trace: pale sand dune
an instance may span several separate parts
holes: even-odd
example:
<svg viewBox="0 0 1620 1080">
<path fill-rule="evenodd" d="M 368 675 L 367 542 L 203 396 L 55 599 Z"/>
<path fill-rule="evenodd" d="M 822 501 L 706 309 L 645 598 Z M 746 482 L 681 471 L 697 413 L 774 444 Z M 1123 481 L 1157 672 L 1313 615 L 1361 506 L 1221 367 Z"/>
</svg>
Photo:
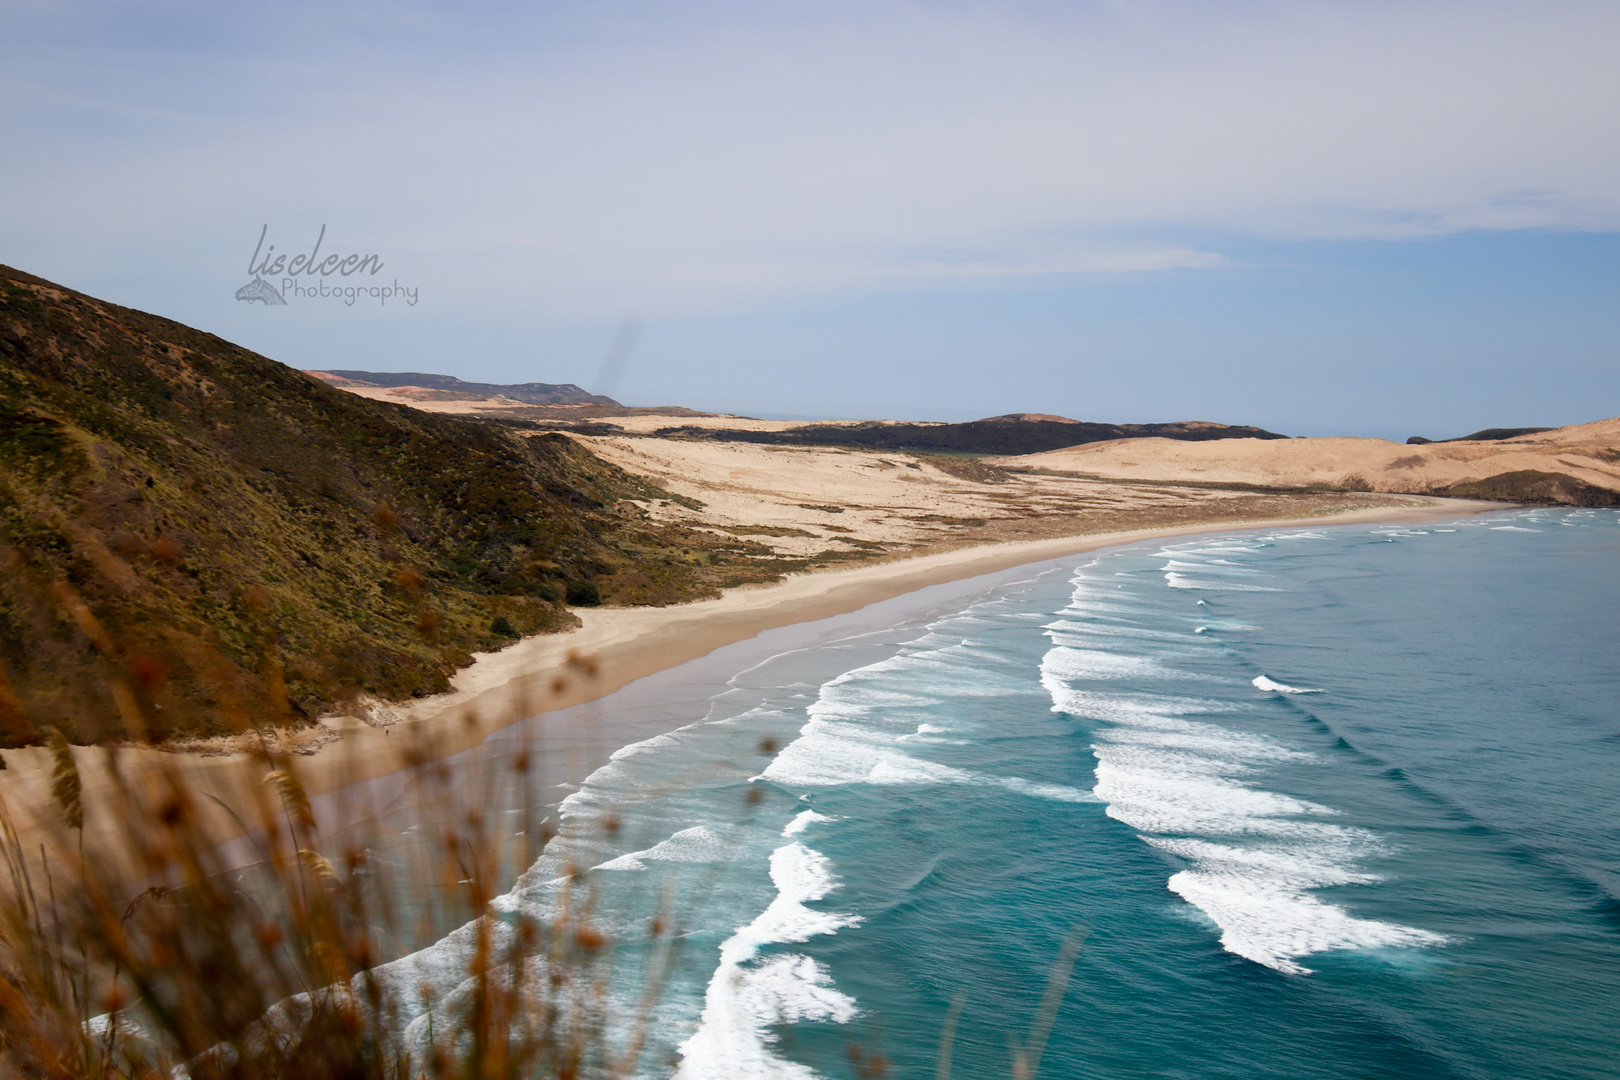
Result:
<svg viewBox="0 0 1620 1080">
<path fill-rule="evenodd" d="M 1008 472 L 992 465 L 892 452 L 651 438 L 575 437 L 591 451 L 632 473 L 649 477 L 673 493 L 701 503 L 699 508 L 673 501 L 642 504 L 652 519 L 732 533 L 767 545 L 780 554 L 802 557 L 910 552 L 969 544 L 1114 530 L 1139 525 L 1168 525 L 1233 516 L 1254 518 L 1313 512 L 1306 506 L 1260 507 L 1251 493 L 1194 488 L 1152 489 L 1073 477 Z"/>
<path fill-rule="evenodd" d="M 1378 439 L 1344 437 L 1279 440 L 1234 439 L 1205 442 L 1186 442 L 1156 438 L 1108 441 L 1007 459 L 1003 463 L 1104 477 L 1162 481 L 1196 481 L 1289 487 L 1362 485 L 1374 491 L 1407 492 L 1431 490 L 1523 470 L 1562 473 L 1598 487 L 1620 490 L 1620 419 L 1611 419 L 1498 441 L 1405 445 Z"/>
</svg>

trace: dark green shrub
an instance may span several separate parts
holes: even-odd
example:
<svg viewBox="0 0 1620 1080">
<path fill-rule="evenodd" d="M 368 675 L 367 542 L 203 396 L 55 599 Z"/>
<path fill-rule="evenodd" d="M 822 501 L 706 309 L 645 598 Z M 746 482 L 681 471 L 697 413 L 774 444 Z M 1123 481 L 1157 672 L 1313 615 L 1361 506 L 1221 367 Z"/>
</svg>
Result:
<svg viewBox="0 0 1620 1080">
<path fill-rule="evenodd" d="M 601 600 L 600 591 L 596 583 L 588 581 L 572 581 L 567 586 L 566 597 L 568 604 L 575 606 L 584 606 L 589 607 L 600 606 Z"/>
<path fill-rule="evenodd" d="M 490 626 L 490 632 L 502 637 L 516 638 L 521 636 L 505 615 L 498 615 L 492 622 Z"/>
</svg>

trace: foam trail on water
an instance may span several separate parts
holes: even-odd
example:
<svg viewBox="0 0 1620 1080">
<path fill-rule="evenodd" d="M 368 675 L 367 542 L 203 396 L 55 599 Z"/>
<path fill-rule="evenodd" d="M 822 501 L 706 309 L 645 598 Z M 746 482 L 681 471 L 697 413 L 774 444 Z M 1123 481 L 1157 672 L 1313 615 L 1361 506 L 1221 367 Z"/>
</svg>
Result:
<svg viewBox="0 0 1620 1080">
<path fill-rule="evenodd" d="M 839 885 L 825 856 L 795 840 L 776 849 L 770 857 L 770 876 L 779 893 L 767 909 L 720 945 L 720 962 L 709 982 L 698 1030 L 680 1046 L 681 1061 L 674 1076 L 679 1080 L 715 1080 L 738 1077 L 777 1080 L 811 1080 L 819 1075 L 812 1069 L 786 1060 L 773 1052 L 770 1025 L 808 1021 L 850 1022 L 858 1012 L 855 1001 L 834 988 L 825 967 L 806 955 L 787 953 L 758 956 L 764 946 L 801 942 L 860 924 L 859 916 L 818 911 L 804 906 L 829 894 Z M 794 836 L 822 816 L 808 810 L 800 813 L 784 830 L 784 836 Z"/>
<path fill-rule="evenodd" d="M 1148 843 L 1189 861 L 1193 868 L 1171 876 L 1168 888 L 1210 916 L 1222 930 L 1221 943 L 1225 950 L 1287 974 L 1311 973 L 1294 958 L 1335 950 L 1441 945 L 1447 940 L 1441 935 L 1382 921 L 1359 918 L 1310 894 L 1310 889 L 1340 885 L 1376 883 L 1379 877 L 1353 871 L 1351 844 L 1339 845 L 1319 843 L 1263 849 L 1247 846 L 1147 837 Z"/>
<path fill-rule="evenodd" d="M 1057 711 L 1105 723 L 1092 747 L 1097 763 L 1093 796 L 1107 804 L 1106 814 L 1136 830 L 1144 841 L 1184 861 L 1187 867 L 1169 877 L 1167 887 L 1215 921 L 1225 950 L 1283 973 L 1309 974 L 1300 957 L 1336 950 L 1441 945 L 1448 939 L 1427 931 L 1356 916 L 1312 894 L 1312 889 L 1371 883 L 1379 879 L 1359 869 L 1362 860 L 1382 852 L 1381 839 L 1371 831 L 1339 823 L 1335 809 L 1260 786 L 1267 772 L 1284 764 L 1309 764 L 1316 756 L 1266 735 L 1236 730 L 1204 718 L 1237 711 L 1244 706 L 1196 699 L 1179 692 L 1175 681 L 1190 677 L 1154 659 L 1072 647 L 1079 634 L 1070 622 L 1057 622 L 1046 627 L 1053 644 L 1041 663 L 1041 681 Z M 1263 675 L 1252 680 L 1257 689 L 1284 694 L 1321 693 L 1280 683 Z M 1075 601 L 1064 614 L 1074 614 L 1095 586 L 1082 575 L 1075 579 Z M 1192 587 L 1172 580 L 1179 571 L 1165 571 L 1172 588 Z M 1155 685 L 1173 693 L 1149 692 Z M 1121 647 L 1135 643 L 1122 635 Z"/>
<path fill-rule="evenodd" d="M 1263 691 L 1292 695 L 1324 693 L 1321 689 L 1300 688 L 1277 682 L 1264 675 L 1259 675 L 1252 680 L 1252 685 Z"/>
<path fill-rule="evenodd" d="M 685 862 L 713 862 L 724 856 L 727 846 L 724 839 L 706 827 L 697 826 L 680 831 L 651 848 L 617 857 L 592 868 L 599 870 L 646 870 L 648 861 Z"/>
<path fill-rule="evenodd" d="M 817 701 L 808 706 L 808 720 L 797 737 L 773 759 L 759 777 L 794 788 L 865 784 L 888 786 L 923 785 L 997 786 L 1030 797 L 1070 802 L 1093 801 L 1089 794 L 1067 787 L 969 771 L 906 753 L 904 746 L 945 733 L 936 724 L 901 725 L 893 718 L 907 707 L 935 705 L 941 697 L 874 686 L 872 676 L 890 674 L 925 677 L 930 690 L 959 697 L 967 691 L 945 681 L 936 655 L 960 649 L 960 643 L 933 652 L 907 653 L 837 676 L 822 687 Z M 950 677 L 979 696 L 987 696 L 982 682 L 964 678 L 958 669 Z M 1144 670 L 1127 662 L 1121 670 L 1122 676 Z M 1113 654 L 1091 652 L 1100 664 Z M 1154 665 L 1151 670 L 1169 672 Z"/>
<path fill-rule="evenodd" d="M 1163 576 L 1170 587 L 1180 589 L 1215 591 L 1270 592 L 1280 591 L 1272 587 L 1214 580 L 1202 578 L 1193 578 L 1179 571 L 1167 570 Z"/>
<path fill-rule="evenodd" d="M 810 810 L 806 810 L 799 813 L 783 830 L 783 836 L 792 836 L 802 832 L 812 824 L 830 822 L 839 819 Z"/>
</svg>

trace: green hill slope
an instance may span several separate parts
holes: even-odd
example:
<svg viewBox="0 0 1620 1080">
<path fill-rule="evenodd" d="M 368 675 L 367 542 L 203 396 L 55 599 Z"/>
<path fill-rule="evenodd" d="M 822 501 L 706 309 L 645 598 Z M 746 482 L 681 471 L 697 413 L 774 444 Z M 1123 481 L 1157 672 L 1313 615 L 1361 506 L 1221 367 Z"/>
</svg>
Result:
<svg viewBox="0 0 1620 1080">
<path fill-rule="evenodd" d="M 37 723 L 51 722 L 86 740 L 112 736 L 135 707 L 154 737 L 213 733 L 245 714 L 268 720 L 310 717 L 360 692 L 396 698 L 442 690 L 455 666 L 519 633 L 561 628 L 576 622 L 560 599 L 573 584 L 576 599 L 593 586 L 606 603 L 664 603 L 713 593 L 717 585 L 774 578 L 778 570 L 756 545 L 651 524 L 635 501 L 669 496 L 556 435 L 525 438 L 495 425 L 425 413 L 344 393 L 284 365 L 172 321 L 102 302 L 9 268 L 0 271 L 0 744 L 33 742 Z"/>
</svg>

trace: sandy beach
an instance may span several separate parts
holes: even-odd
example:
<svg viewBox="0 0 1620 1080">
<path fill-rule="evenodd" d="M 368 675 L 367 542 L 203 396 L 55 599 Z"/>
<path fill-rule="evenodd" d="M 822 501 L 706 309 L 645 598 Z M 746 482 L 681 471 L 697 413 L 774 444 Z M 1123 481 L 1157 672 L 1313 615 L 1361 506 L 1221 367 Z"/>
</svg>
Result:
<svg viewBox="0 0 1620 1080">
<path fill-rule="evenodd" d="M 376 709 L 369 716 L 325 717 L 296 754 L 297 769 L 309 794 L 316 797 L 403 771 L 410 762 L 443 758 L 476 747 L 493 733 L 535 714 L 555 712 L 606 696 L 644 677 L 691 661 L 771 629 L 846 613 L 926 587 L 1056 558 L 1165 537 L 1262 527 L 1335 525 L 1424 520 L 1502 509 L 1502 504 L 1409 496 L 1399 504 L 1305 517 L 1223 522 L 987 544 L 857 567 L 792 576 L 778 584 L 737 588 L 720 598 L 672 607 L 579 609 L 583 625 L 569 633 L 531 637 L 495 653 L 481 654 L 454 678 L 451 693 Z M 266 771 L 262 757 L 249 753 L 179 753 L 141 748 L 116 752 L 123 775 L 174 774 L 189 784 L 220 842 L 241 834 L 240 825 L 216 805 L 231 806 L 248 818 L 252 795 Z M 62 837 L 51 796 L 51 755 L 44 746 L 5 751 L 0 793 L 26 851 Z M 77 746 L 73 751 L 83 780 L 87 843 L 114 838 L 109 812 L 114 782 L 106 748 Z M 597 716 L 591 732 L 562 733 L 582 747 L 547 771 L 571 780 L 582 779 L 618 747 L 652 733 L 613 730 L 614 719 Z"/>
</svg>

